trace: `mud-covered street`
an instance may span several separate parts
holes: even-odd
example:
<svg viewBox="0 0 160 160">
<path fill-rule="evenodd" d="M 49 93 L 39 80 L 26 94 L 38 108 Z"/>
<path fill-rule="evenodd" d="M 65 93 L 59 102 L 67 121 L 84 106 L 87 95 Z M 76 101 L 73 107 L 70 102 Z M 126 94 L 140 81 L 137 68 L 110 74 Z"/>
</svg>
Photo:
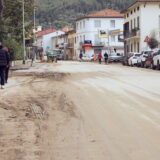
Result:
<svg viewBox="0 0 160 160">
<path fill-rule="evenodd" d="M 9 82 L 6 86 L 5 90 L 0 90 L 0 160 L 160 160 L 160 85 L 159 81 L 160 77 L 160 72 L 146 69 L 130 67 L 125 67 L 118 64 L 101 65 L 92 63 L 68 62 L 59 62 L 56 64 L 35 64 L 30 69 L 13 71 L 10 74 Z"/>
</svg>

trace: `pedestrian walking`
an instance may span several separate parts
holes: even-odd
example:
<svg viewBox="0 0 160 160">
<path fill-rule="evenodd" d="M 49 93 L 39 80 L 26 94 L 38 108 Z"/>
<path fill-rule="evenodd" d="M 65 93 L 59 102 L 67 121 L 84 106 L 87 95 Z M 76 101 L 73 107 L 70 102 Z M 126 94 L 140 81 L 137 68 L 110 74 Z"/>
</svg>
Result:
<svg viewBox="0 0 160 160">
<path fill-rule="evenodd" d="M 83 55 L 81 51 L 79 56 L 80 60 L 81 62 L 82 60 Z"/>
<path fill-rule="evenodd" d="M 95 53 L 94 53 L 94 60 L 95 62 L 97 58 L 97 54 Z"/>
<path fill-rule="evenodd" d="M 98 56 L 99 62 L 99 64 L 101 64 L 102 54 L 100 52 Z"/>
<path fill-rule="evenodd" d="M 6 67 L 10 66 L 9 65 L 9 57 L 7 51 L 5 49 L 4 50 L 2 45 L 0 42 L 0 73 L 1 85 L 1 89 L 4 89 L 5 81 L 5 73 Z"/>
<path fill-rule="evenodd" d="M 10 63 L 6 66 L 5 73 L 5 83 L 8 83 L 8 76 L 10 67 Z M 9 62 L 10 60 L 10 55 L 8 51 L 8 48 L 6 47 L 3 48 L 5 49 L 7 53 L 5 54 L 8 54 Z"/>
<path fill-rule="evenodd" d="M 104 55 L 105 63 L 106 65 L 108 61 L 108 55 L 106 51 Z"/>
</svg>

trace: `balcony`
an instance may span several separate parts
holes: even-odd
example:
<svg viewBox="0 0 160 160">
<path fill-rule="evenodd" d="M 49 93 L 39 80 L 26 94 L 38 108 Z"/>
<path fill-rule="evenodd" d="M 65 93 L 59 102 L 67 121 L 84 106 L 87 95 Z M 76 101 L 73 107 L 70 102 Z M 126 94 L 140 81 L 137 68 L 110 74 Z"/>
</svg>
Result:
<svg viewBox="0 0 160 160">
<path fill-rule="evenodd" d="M 131 31 L 124 31 L 124 39 L 135 38 L 140 38 L 140 30 L 138 29 L 134 29 Z"/>
<path fill-rule="evenodd" d="M 95 47 L 104 47 L 105 45 L 105 43 L 100 41 L 93 41 L 93 42 L 92 46 Z"/>
</svg>

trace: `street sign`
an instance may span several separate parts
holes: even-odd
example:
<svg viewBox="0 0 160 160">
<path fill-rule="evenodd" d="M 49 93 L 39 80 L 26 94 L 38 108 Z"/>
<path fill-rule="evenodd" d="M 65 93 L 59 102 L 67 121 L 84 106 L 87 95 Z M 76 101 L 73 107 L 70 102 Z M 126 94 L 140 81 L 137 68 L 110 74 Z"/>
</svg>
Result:
<svg viewBox="0 0 160 160">
<path fill-rule="evenodd" d="M 146 42 L 151 42 L 151 41 L 149 37 L 150 36 L 146 36 L 145 40 L 143 41 Z"/>
<path fill-rule="evenodd" d="M 108 34 L 107 31 L 103 30 L 99 30 L 99 34 L 98 37 L 101 38 L 108 38 Z"/>
</svg>

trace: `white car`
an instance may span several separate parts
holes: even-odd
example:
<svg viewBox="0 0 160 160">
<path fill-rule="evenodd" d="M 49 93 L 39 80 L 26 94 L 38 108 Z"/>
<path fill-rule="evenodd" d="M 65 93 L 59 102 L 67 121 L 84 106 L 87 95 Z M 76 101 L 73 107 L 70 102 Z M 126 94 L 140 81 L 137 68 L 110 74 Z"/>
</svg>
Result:
<svg viewBox="0 0 160 160">
<path fill-rule="evenodd" d="M 140 56 L 140 53 L 133 53 L 133 54 L 128 60 L 129 67 L 130 66 L 132 66 L 137 65 L 138 61 L 138 57 Z"/>
<path fill-rule="evenodd" d="M 153 58 L 152 65 L 152 69 L 158 68 L 156 69 L 160 70 L 160 50 L 156 52 L 154 57 Z"/>
<path fill-rule="evenodd" d="M 82 60 L 85 61 L 93 61 L 94 57 L 93 59 L 93 55 L 91 56 L 84 54 L 83 53 Z"/>
<path fill-rule="evenodd" d="M 139 66 L 144 67 L 146 59 L 149 57 L 147 56 L 153 53 L 153 51 L 142 51 L 141 54 L 138 59 L 138 63 L 137 66 Z"/>
</svg>

